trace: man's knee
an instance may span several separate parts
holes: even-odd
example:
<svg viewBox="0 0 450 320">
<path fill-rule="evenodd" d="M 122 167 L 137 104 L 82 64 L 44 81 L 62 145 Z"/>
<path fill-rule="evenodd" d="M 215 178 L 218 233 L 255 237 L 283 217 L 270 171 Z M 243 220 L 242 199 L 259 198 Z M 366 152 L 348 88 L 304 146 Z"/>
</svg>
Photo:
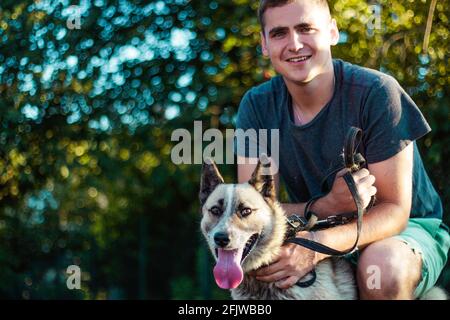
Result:
<svg viewBox="0 0 450 320">
<path fill-rule="evenodd" d="M 397 239 L 390 238 L 372 244 L 365 248 L 362 253 L 358 263 L 357 276 L 358 287 L 361 299 L 412 299 L 414 291 L 420 279 L 421 271 L 421 261 L 420 256 L 414 253 L 409 246 Z"/>
</svg>

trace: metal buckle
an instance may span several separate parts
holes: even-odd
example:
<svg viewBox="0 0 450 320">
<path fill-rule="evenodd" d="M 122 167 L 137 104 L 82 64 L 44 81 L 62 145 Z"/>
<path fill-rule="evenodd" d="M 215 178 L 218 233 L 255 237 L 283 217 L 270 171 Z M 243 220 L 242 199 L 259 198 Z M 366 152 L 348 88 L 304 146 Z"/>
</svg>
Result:
<svg viewBox="0 0 450 320">
<path fill-rule="evenodd" d="M 291 215 L 292 216 L 287 217 L 287 221 L 290 226 L 294 229 L 297 230 L 300 228 L 304 227 L 307 223 L 306 219 L 295 214 Z"/>
<path fill-rule="evenodd" d="M 327 217 L 327 223 L 331 226 L 337 225 L 338 224 L 342 224 L 346 222 L 343 222 L 343 217 L 339 215 L 334 215 L 332 216 Z"/>
<path fill-rule="evenodd" d="M 333 215 L 326 218 L 327 223 L 331 225 L 331 226 L 345 224 L 352 220 L 352 217 L 350 217 L 343 215 Z"/>
<path fill-rule="evenodd" d="M 290 227 L 287 231 L 287 238 L 291 238 L 295 237 L 297 232 L 302 231 L 305 227 L 307 223 L 307 222 L 304 218 L 299 216 L 295 214 L 292 215 L 286 218 L 287 223 Z"/>
</svg>

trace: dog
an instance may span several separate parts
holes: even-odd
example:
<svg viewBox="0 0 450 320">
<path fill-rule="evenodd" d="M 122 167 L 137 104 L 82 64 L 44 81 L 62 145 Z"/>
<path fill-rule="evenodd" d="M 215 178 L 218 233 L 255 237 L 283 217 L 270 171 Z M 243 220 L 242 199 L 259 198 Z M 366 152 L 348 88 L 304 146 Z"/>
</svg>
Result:
<svg viewBox="0 0 450 320">
<path fill-rule="evenodd" d="M 232 299 L 267 300 L 283 300 L 290 299 L 301 300 L 324 299 L 342 299 L 349 300 L 357 298 L 357 290 L 352 267 L 346 260 L 333 258 L 324 260 L 316 266 L 316 279 L 312 285 L 304 288 L 295 285 L 288 289 L 280 289 L 273 283 L 262 282 L 251 276 L 247 275 L 248 272 L 270 264 L 277 256 L 284 241 L 287 230 L 286 216 L 276 198 L 274 182 L 272 176 L 263 174 L 263 167 L 260 160 L 248 183 L 238 184 L 226 184 L 213 161 L 208 160 L 203 163 L 200 192 L 199 196 L 202 209 L 201 230 L 217 263 L 214 269 L 214 275 L 217 285 L 221 288 L 231 290 Z"/>
<path fill-rule="evenodd" d="M 272 175 L 265 174 L 264 168 L 260 159 L 248 183 L 226 185 L 215 163 L 211 160 L 204 160 L 199 194 L 202 216 L 200 225 L 202 233 L 216 261 L 213 273 L 217 285 L 223 289 L 229 289 L 234 300 L 353 300 L 358 298 L 358 294 L 354 271 L 350 262 L 343 258 L 327 258 L 315 266 L 316 278 L 312 285 L 305 287 L 295 285 L 287 289 L 280 289 L 273 283 L 258 281 L 255 277 L 249 276 L 248 272 L 270 264 L 275 260 L 286 238 L 287 226 L 285 213 L 276 198 L 274 182 Z M 420 299 L 446 299 L 446 294 L 442 289 L 435 287 Z"/>
</svg>

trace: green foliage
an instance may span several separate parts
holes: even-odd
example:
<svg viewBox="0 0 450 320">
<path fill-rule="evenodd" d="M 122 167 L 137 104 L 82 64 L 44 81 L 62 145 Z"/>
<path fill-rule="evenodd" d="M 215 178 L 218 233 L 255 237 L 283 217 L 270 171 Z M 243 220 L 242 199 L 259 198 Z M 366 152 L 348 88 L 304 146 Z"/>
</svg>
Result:
<svg viewBox="0 0 450 320">
<path fill-rule="evenodd" d="M 157 1 L 95 0 L 81 3 L 81 29 L 68 29 L 67 20 L 72 14 L 68 1 L 44 0 L 31 2 L 23 0 L 3 1 L 0 5 L 0 274 L 0 297 L 34 299 L 70 298 L 77 299 L 152 298 L 227 299 L 228 293 L 217 289 L 211 276 L 211 258 L 199 233 L 199 211 L 197 197 L 200 165 L 174 165 L 170 158 L 172 130 L 185 127 L 192 132 L 193 120 L 199 120 L 221 130 L 232 127 L 238 104 L 246 90 L 275 74 L 259 48 L 259 28 L 256 17 L 257 1 L 239 0 L 194 1 L 176 0 Z M 331 6 L 341 32 L 342 43 L 333 48 L 334 56 L 392 74 L 413 98 L 426 116 L 433 130 L 420 144 L 428 172 L 442 196 L 445 209 L 450 206 L 449 169 L 445 164 L 450 155 L 449 88 L 448 2 L 437 2 L 427 54 L 421 52 L 430 2 L 415 0 L 381 1 L 381 27 L 372 30 L 366 26 L 371 15 L 365 0 L 334 0 Z M 66 289 L 66 267 L 72 264 L 78 264 L 83 272 L 81 292 Z M 221 166 L 228 181 L 235 179 L 234 166 Z M 447 284 L 450 272 L 448 267 L 442 278 Z"/>
</svg>

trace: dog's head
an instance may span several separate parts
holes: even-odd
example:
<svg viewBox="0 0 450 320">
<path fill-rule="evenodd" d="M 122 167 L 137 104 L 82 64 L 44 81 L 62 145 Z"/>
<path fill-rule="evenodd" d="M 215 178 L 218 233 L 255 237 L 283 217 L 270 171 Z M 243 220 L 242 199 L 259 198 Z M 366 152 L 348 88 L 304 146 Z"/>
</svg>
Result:
<svg viewBox="0 0 450 320">
<path fill-rule="evenodd" d="M 213 161 L 204 161 L 202 174 L 200 192 L 200 199 L 202 215 L 201 229 L 217 262 L 214 271 L 215 280 L 219 287 L 226 289 L 232 289 L 237 287 L 243 279 L 243 273 L 259 267 L 272 261 L 282 243 L 286 229 L 284 217 L 276 198 L 273 176 L 264 172 L 269 170 L 270 162 L 265 166 L 260 160 L 248 183 L 236 184 L 226 184 Z"/>
</svg>

